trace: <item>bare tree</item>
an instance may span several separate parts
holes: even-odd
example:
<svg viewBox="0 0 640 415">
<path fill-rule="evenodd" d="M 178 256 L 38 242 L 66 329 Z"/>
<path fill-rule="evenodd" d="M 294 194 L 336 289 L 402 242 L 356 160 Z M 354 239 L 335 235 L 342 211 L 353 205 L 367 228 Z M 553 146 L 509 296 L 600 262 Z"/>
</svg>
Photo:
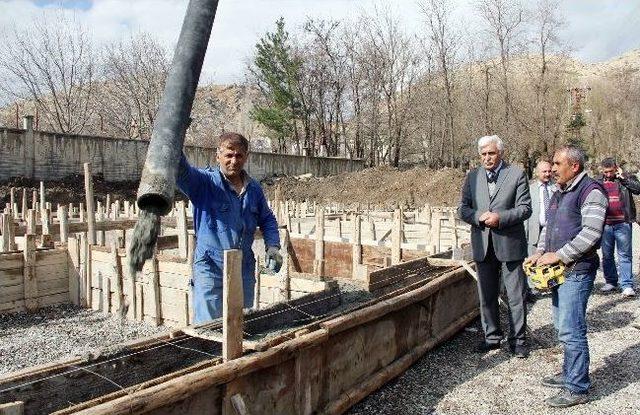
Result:
<svg viewBox="0 0 640 415">
<path fill-rule="evenodd" d="M 97 109 L 101 124 L 105 126 L 105 130 L 116 135 L 139 139 L 150 139 L 152 127 L 167 76 L 169 63 L 166 49 L 148 34 L 140 33 L 131 37 L 125 42 L 113 43 L 105 47 L 102 69 L 103 81 L 100 86 L 100 99 Z"/>
<path fill-rule="evenodd" d="M 421 4 L 422 11 L 426 17 L 430 40 L 437 59 L 440 76 L 440 81 L 444 90 L 445 96 L 445 110 L 446 136 L 448 136 L 449 148 L 449 164 L 452 168 L 457 165 L 456 156 L 458 155 L 455 136 L 456 132 L 454 118 L 455 105 L 454 102 L 454 76 L 456 57 L 459 46 L 459 35 L 454 32 L 454 27 L 451 21 L 451 4 L 446 0 L 429 0 Z"/>
<path fill-rule="evenodd" d="M 506 0 L 480 0 L 478 3 L 478 8 L 489 29 L 490 36 L 496 43 L 499 59 L 501 71 L 501 79 L 504 105 L 503 108 L 504 113 L 503 126 L 504 133 L 508 134 L 510 126 L 511 100 L 511 86 L 509 80 L 509 70 L 510 58 L 513 50 L 516 46 L 520 33 L 519 31 L 523 22 L 524 11 L 521 5 L 518 1 Z"/>
<path fill-rule="evenodd" d="M 84 27 L 72 17 L 60 11 L 53 19 L 37 18 L 26 30 L 18 30 L 14 28 L 12 32 L 5 31 L 0 49 L 0 67 L 5 75 L 0 86 L 6 94 L 15 99 L 32 100 L 35 104 L 46 128 L 65 133 L 79 133 L 83 131 L 92 114 L 91 102 L 95 88 L 95 57 L 93 53 L 91 41 Z"/>
</svg>

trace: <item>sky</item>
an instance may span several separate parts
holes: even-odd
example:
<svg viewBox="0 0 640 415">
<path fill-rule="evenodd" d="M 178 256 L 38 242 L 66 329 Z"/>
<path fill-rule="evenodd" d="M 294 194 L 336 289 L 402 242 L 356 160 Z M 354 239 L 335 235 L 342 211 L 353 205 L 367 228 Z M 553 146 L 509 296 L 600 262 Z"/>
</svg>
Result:
<svg viewBox="0 0 640 415">
<path fill-rule="evenodd" d="M 272 30 L 277 19 L 282 15 L 290 31 L 294 33 L 307 17 L 349 20 L 363 13 L 370 13 L 382 4 L 390 8 L 410 31 L 419 31 L 424 24 L 417 0 L 220 0 L 200 83 L 238 83 L 244 81 L 244 68 L 256 42 L 265 32 Z M 128 38 L 132 33 L 147 32 L 169 47 L 175 46 L 187 4 L 187 0 L 66 0 L 0 0 L 0 31 L 24 27 L 36 16 L 51 16 L 51 10 L 61 7 L 76 15 L 77 19 L 84 23 L 99 45 Z M 560 6 L 567 22 L 563 37 L 571 46 L 574 56 L 588 62 L 608 60 L 631 49 L 640 47 L 640 0 L 564 0 Z M 476 25 L 471 0 L 450 0 L 456 4 L 459 18 L 467 20 L 472 28 Z"/>
</svg>

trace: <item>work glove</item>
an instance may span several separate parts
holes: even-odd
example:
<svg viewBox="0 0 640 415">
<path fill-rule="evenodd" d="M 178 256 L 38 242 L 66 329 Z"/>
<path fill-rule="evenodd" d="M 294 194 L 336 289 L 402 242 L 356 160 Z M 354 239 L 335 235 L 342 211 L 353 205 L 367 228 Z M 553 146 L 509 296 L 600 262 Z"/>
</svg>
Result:
<svg viewBox="0 0 640 415">
<path fill-rule="evenodd" d="M 269 246 L 266 251 L 265 261 L 266 267 L 270 270 L 275 273 L 279 272 L 282 266 L 283 262 L 283 258 L 279 251 L 280 251 L 279 247 L 273 246 Z"/>
</svg>

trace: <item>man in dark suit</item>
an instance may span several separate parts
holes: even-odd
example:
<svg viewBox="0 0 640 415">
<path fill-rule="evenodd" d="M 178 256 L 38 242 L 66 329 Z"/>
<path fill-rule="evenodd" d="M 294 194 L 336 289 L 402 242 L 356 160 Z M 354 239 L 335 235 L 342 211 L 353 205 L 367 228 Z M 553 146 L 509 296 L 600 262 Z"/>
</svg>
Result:
<svg viewBox="0 0 640 415">
<path fill-rule="evenodd" d="M 526 340 L 526 279 L 521 265 L 528 252 L 524 223 L 530 216 L 532 212 L 528 181 L 525 173 L 521 168 L 506 163 L 503 159 L 504 146 L 502 141 L 497 135 L 481 137 L 478 141 L 478 149 L 482 165 L 468 173 L 463 187 L 459 211 L 460 218 L 471 225 L 471 241 L 474 260 L 477 266 L 481 317 L 485 337 L 478 347 L 478 351 L 483 352 L 499 348 L 503 335 L 500 325 L 499 307 L 500 279 L 501 275 L 508 296 L 510 333 L 508 339 L 511 352 L 521 358 L 526 358 L 529 352 Z"/>
</svg>

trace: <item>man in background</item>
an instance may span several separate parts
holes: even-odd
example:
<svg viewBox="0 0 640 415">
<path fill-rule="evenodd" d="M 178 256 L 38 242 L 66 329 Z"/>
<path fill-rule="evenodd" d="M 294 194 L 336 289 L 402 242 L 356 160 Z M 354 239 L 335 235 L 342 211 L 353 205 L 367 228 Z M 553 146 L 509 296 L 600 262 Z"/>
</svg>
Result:
<svg viewBox="0 0 640 415">
<path fill-rule="evenodd" d="M 640 195 L 640 182 L 633 176 L 625 176 L 617 164 L 615 159 L 609 157 L 602 160 L 601 165 L 602 177 L 598 180 L 606 190 L 608 201 L 607 214 L 601 243 L 605 283 L 601 290 L 603 292 L 610 292 L 619 287 L 626 298 L 635 296 L 634 284 L 632 270 L 632 225 L 636 218 L 635 204 L 632 195 Z M 617 250 L 617 268 L 614 254 Z"/>
<path fill-rule="evenodd" d="M 535 177 L 530 183 L 530 188 L 532 211 L 531 217 L 527 220 L 526 229 L 528 245 L 528 255 L 535 253 L 538 242 L 541 229 L 546 225 L 546 215 L 551 197 L 555 191 L 556 187 L 552 179 L 552 166 L 550 162 L 546 160 L 541 160 L 536 164 Z M 531 282 L 529 280 L 529 291 L 527 297 L 529 301 L 535 301 L 536 296 L 539 294 L 537 290 L 531 286 Z"/>
</svg>

